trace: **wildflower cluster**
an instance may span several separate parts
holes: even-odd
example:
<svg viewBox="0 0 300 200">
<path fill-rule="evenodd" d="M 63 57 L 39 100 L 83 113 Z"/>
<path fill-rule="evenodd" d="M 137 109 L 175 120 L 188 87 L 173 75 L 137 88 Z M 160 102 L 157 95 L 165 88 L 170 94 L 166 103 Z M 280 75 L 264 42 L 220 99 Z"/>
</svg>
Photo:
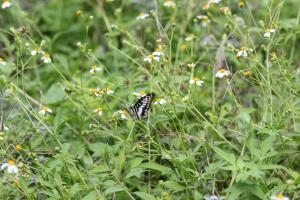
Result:
<svg viewBox="0 0 300 200">
<path fill-rule="evenodd" d="M 32 56 L 41 55 L 41 59 L 44 63 L 48 64 L 52 62 L 50 61 L 52 61 L 50 56 L 47 52 L 43 51 L 40 47 L 34 47 L 30 52 Z"/>
<path fill-rule="evenodd" d="M 164 55 L 164 54 L 161 48 L 157 48 L 153 53 L 144 58 L 144 62 L 152 63 L 154 61 L 158 62 L 158 61 L 162 60 L 161 59 Z"/>
</svg>

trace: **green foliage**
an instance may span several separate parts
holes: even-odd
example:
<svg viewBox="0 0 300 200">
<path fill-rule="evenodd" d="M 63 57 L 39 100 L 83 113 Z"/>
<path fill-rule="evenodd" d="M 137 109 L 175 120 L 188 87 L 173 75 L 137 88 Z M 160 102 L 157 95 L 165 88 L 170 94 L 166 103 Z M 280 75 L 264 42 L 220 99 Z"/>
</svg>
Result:
<svg viewBox="0 0 300 200">
<path fill-rule="evenodd" d="M 137 199 L 150 200 L 189 199 L 208 199 L 212 195 L 217 195 L 219 199 L 238 200 L 266 200 L 281 194 L 295 200 L 300 198 L 299 150 L 300 108 L 299 100 L 300 84 L 300 56 L 297 52 L 300 30 L 300 12 L 297 0 L 244 1 L 232 0 L 215 1 L 181 0 L 172 1 L 156 0 L 141 1 L 133 0 L 53 0 L 49 1 L 31 0 L 11 0 L 12 6 L 0 10 L 0 154 L 2 166 L 0 184 L 0 199 Z M 148 120 L 132 120 L 122 105 L 131 105 L 139 99 L 132 93 L 154 92 L 156 96 Z M 8 167 L 16 166 L 19 174 L 9 173 Z M 226 69 L 230 75 L 218 78 Z M 167 6 L 171 1 L 176 4 Z"/>
</svg>

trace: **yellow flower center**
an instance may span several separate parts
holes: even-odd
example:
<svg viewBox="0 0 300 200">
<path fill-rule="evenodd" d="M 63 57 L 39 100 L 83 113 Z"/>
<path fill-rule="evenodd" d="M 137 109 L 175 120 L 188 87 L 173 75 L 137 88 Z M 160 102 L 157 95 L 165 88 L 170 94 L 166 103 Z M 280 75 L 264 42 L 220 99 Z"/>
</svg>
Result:
<svg viewBox="0 0 300 200">
<path fill-rule="evenodd" d="M 222 69 L 219 69 L 220 74 L 221 73 L 225 73 L 225 69 L 224 68 L 220 68 Z"/>
<path fill-rule="evenodd" d="M 245 7 L 245 3 L 241 1 L 241 3 L 240 1 L 238 5 L 240 8 L 244 8 Z"/>
<path fill-rule="evenodd" d="M 243 72 L 243 75 L 246 76 L 251 76 L 252 74 L 252 72 L 248 70 L 248 71 Z"/>
<path fill-rule="evenodd" d="M 156 50 L 154 51 L 161 52 L 161 49 L 160 48 L 156 48 Z"/>
<path fill-rule="evenodd" d="M 126 110 L 122 110 L 122 114 L 124 114 L 126 116 L 130 115 L 129 114 Z"/>
<path fill-rule="evenodd" d="M 142 96 L 146 95 L 146 92 L 145 91 L 141 91 L 140 94 Z"/>
<path fill-rule="evenodd" d="M 10 3 L 9 0 L 4 0 L 3 3 L 3 4 L 8 3 Z"/>
<path fill-rule="evenodd" d="M 102 107 L 99 107 L 95 110 L 98 112 L 102 112 L 103 111 Z"/>
<path fill-rule="evenodd" d="M 150 55 L 149 56 L 150 59 L 154 59 L 154 55 L 152 54 Z"/>
<path fill-rule="evenodd" d="M 240 51 L 246 51 L 248 49 L 246 47 L 242 47 L 241 46 Z"/>
<path fill-rule="evenodd" d="M 50 58 L 50 55 L 47 53 L 45 53 L 44 56 L 46 59 Z"/>
<path fill-rule="evenodd" d="M 92 93 L 96 93 L 97 91 L 98 90 L 93 88 L 88 90 Z"/>
<path fill-rule="evenodd" d="M 98 67 L 96 65 L 92 65 L 91 68 L 92 69 L 94 70 Z"/>
<path fill-rule="evenodd" d="M 182 44 L 180 48 L 182 51 L 188 50 L 187 49 L 187 45 L 186 44 Z"/>
<path fill-rule="evenodd" d="M 145 14 L 146 13 L 143 12 L 139 13 L 139 16 L 143 17 Z"/>
<path fill-rule="evenodd" d="M 277 198 L 280 199 L 284 199 L 284 197 L 282 193 L 281 193 L 277 195 Z"/>
<path fill-rule="evenodd" d="M 16 145 L 15 150 L 18 151 L 22 150 L 22 147 L 20 145 Z"/>
<path fill-rule="evenodd" d="M 82 10 L 78 10 L 77 9 L 76 14 L 79 18 L 80 15 L 81 17 L 83 13 Z"/>
<path fill-rule="evenodd" d="M 38 47 L 35 47 L 34 50 L 34 51 L 38 53 L 42 50 Z"/>
<path fill-rule="evenodd" d="M 45 106 L 44 108 L 43 106 L 43 110 L 47 112 L 49 109 L 49 108 Z"/>
<path fill-rule="evenodd" d="M 265 32 L 268 33 L 270 32 L 270 29 L 265 29 Z"/>
<path fill-rule="evenodd" d="M 11 166 L 15 164 L 15 161 L 13 160 L 9 160 L 8 162 L 8 166 L 9 165 Z"/>
<path fill-rule="evenodd" d="M 195 81 L 199 81 L 201 79 L 197 77 L 194 77 L 193 80 Z"/>
<path fill-rule="evenodd" d="M 4 61 L 3 58 L 0 58 L 0 62 Z"/>
</svg>

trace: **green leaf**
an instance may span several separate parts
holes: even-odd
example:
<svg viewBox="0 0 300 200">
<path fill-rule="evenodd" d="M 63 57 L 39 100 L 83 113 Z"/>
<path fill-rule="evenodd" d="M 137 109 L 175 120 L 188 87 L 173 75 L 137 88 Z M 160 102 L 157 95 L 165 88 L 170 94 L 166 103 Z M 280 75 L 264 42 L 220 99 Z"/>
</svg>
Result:
<svg viewBox="0 0 300 200">
<path fill-rule="evenodd" d="M 94 173 L 99 173 L 106 172 L 110 170 L 108 166 L 106 165 L 99 165 L 97 166 L 90 170 L 92 171 L 89 172 Z"/>
<path fill-rule="evenodd" d="M 99 199 L 98 195 L 96 191 L 93 191 L 91 192 L 82 198 L 81 200 L 94 200 Z"/>
<path fill-rule="evenodd" d="M 68 154 L 70 149 L 71 145 L 70 143 L 64 143 L 61 148 L 61 153 L 64 154 Z"/>
<path fill-rule="evenodd" d="M 130 178 L 134 176 L 138 178 L 140 178 L 141 173 L 145 172 L 144 171 L 143 169 L 139 168 L 133 168 L 135 169 L 131 169 L 128 174 L 127 174 L 125 178 L 127 179 Z"/>
<path fill-rule="evenodd" d="M 72 197 L 77 194 L 80 190 L 82 190 L 79 184 L 77 183 L 76 183 L 71 187 L 70 192 L 71 197 Z"/>
<path fill-rule="evenodd" d="M 115 193 L 118 192 L 126 190 L 124 188 L 124 187 L 117 185 L 118 186 L 113 186 L 105 190 L 105 194 Z"/>
<path fill-rule="evenodd" d="M 228 162 L 234 166 L 236 166 L 236 159 L 234 154 L 230 153 L 228 153 L 217 147 L 212 147 L 213 149 L 220 157 Z"/>
<path fill-rule="evenodd" d="M 105 153 L 106 144 L 101 142 L 96 142 L 98 143 L 93 143 L 88 145 L 88 148 L 93 152 L 93 156 L 97 156 L 98 157 L 102 155 L 103 155 L 104 151 Z"/>
<path fill-rule="evenodd" d="M 142 199 L 145 200 L 156 200 L 156 198 L 149 194 L 144 192 L 135 192 L 133 193 Z"/>
<path fill-rule="evenodd" d="M 51 87 L 41 99 L 42 103 L 45 104 L 52 104 L 57 103 L 63 100 L 66 94 L 64 90 L 56 84 L 52 85 Z"/>
<path fill-rule="evenodd" d="M 269 151 L 271 150 L 272 145 L 273 145 L 276 138 L 276 136 L 270 136 L 266 138 L 261 144 L 261 149 L 263 154 L 265 154 Z"/>
<path fill-rule="evenodd" d="M 139 165 L 140 168 L 144 168 L 149 169 L 160 171 L 163 175 L 169 174 L 173 173 L 172 172 L 171 168 L 167 167 L 157 163 L 153 162 L 149 162 L 147 163 L 143 163 Z"/>
<path fill-rule="evenodd" d="M 134 158 L 129 161 L 130 165 L 130 167 L 131 169 L 136 167 L 141 164 L 144 159 L 145 158 L 139 157 L 135 157 L 137 158 Z"/>
<path fill-rule="evenodd" d="M 286 168 L 280 165 L 272 164 L 263 164 L 265 165 L 260 165 L 260 169 L 266 170 L 273 169 L 282 169 L 288 171 Z"/>
<path fill-rule="evenodd" d="M 44 140 L 44 135 L 37 135 L 39 136 L 35 137 L 30 141 L 31 147 L 33 149 L 37 148 Z"/>
<path fill-rule="evenodd" d="M 186 189 L 185 187 L 180 184 L 176 182 L 170 181 L 166 181 L 165 183 L 164 181 L 164 185 L 165 187 L 174 191 L 181 191 Z"/>
</svg>

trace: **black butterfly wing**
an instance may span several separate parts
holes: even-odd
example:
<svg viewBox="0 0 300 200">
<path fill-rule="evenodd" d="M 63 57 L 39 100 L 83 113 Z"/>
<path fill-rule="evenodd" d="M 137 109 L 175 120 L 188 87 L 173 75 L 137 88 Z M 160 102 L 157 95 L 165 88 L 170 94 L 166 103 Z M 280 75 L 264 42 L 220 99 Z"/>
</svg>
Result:
<svg viewBox="0 0 300 200">
<path fill-rule="evenodd" d="M 130 112 L 131 116 L 135 119 L 144 119 L 148 117 L 148 113 L 150 109 L 152 102 L 155 97 L 155 95 L 154 93 L 150 93 L 141 98 L 136 102 L 134 106 L 129 107 L 128 111 Z"/>
</svg>

